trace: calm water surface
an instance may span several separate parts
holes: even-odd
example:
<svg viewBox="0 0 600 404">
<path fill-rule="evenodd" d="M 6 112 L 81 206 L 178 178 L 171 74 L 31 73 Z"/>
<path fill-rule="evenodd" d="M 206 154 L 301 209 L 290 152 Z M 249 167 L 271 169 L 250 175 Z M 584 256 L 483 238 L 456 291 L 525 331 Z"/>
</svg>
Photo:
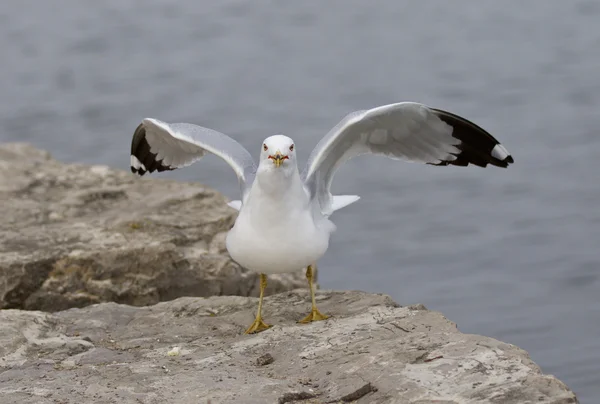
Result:
<svg viewBox="0 0 600 404">
<path fill-rule="evenodd" d="M 545 372 L 555 374 L 578 393 L 583 403 L 600 401 L 600 163 L 600 3 L 596 1 L 506 0 L 391 2 L 332 1 L 324 2 L 111 0 L 101 2 L 8 0 L 0 8 L 0 141 L 26 141 L 51 151 L 56 158 L 66 161 L 106 164 L 128 170 L 130 138 L 142 117 L 201 124 L 231 134 L 256 155 L 264 137 L 281 132 L 294 138 L 303 162 L 316 142 L 348 112 L 408 99 L 444 108 L 474 120 L 500 139 L 513 154 L 516 162 L 509 170 L 426 166 L 365 157 L 351 161 L 335 176 L 334 191 L 361 194 L 362 201 L 332 216 L 338 227 L 327 255 L 320 262 L 320 282 L 324 288 L 364 290 L 389 294 L 402 304 L 421 302 L 455 320 L 462 331 L 492 336 L 527 349 Z M 237 199 L 237 183 L 228 166 L 213 156 L 189 168 L 160 176 L 202 182 Z"/>
</svg>

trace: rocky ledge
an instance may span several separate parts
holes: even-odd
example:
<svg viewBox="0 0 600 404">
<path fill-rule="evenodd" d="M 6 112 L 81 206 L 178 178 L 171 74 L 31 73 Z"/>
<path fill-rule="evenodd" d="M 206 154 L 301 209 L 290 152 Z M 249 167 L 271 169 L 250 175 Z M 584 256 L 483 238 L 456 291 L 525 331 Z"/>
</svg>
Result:
<svg viewBox="0 0 600 404">
<path fill-rule="evenodd" d="M 126 171 L 97 166 L 61 163 L 51 158 L 49 154 L 26 144 L 0 144 L 0 197 L 2 212 L 0 216 L 0 308 L 16 308 L 53 311 L 110 301 L 134 305 L 146 305 L 185 296 L 239 295 L 244 296 L 259 296 L 257 274 L 247 272 L 231 260 L 225 249 L 224 240 L 238 213 L 227 206 L 222 195 L 197 183 L 184 183 L 153 178 L 139 178 Z M 267 294 L 289 290 L 306 285 L 303 273 L 270 276 Z"/>
<path fill-rule="evenodd" d="M 317 297 L 320 310 L 333 315 L 330 319 L 306 325 L 295 323 L 309 311 L 309 294 L 305 288 L 270 296 L 265 299 L 264 319 L 275 326 L 254 336 L 242 334 L 253 319 L 258 299 L 233 296 L 202 298 L 187 297 L 144 307 L 105 303 L 53 313 L 15 310 L 0 310 L 0 393 L 2 403 L 180 403 L 344 403 L 500 403 L 505 404 L 550 403 L 555 404 L 578 403 L 574 393 L 555 377 L 543 374 L 526 352 L 514 346 L 487 337 L 464 334 L 438 312 L 430 311 L 421 305 L 400 307 L 387 296 L 353 292 L 318 291 Z"/>
<path fill-rule="evenodd" d="M 543 375 L 524 350 L 493 339 L 460 333 L 452 322 L 422 306 L 399 307 L 389 297 L 355 292 L 318 291 L 319 309 L 333 316 L 328 320 L 305 325 L 295 323 L 309 311 L 309 295 L 302 274 L 270 276 L 263 315 L 275 327 L 256 335 L 243 334 L 255 314 L 258 290 L 257 274 L 246 272 L 231 260 L 224 247 L 225 234 L 234 222 L 236 212 L 226 206 L 223 196 L 198 184 L 136 177 L 127 172 L 105 167 L 58 163 L 45 152 L 24 144 L 0 145 L 0 310 L 0 364 L 0 403 L 292 403 L 520 403 L 578 403 L 574 393 L 553 376 Z"/>
</svg>

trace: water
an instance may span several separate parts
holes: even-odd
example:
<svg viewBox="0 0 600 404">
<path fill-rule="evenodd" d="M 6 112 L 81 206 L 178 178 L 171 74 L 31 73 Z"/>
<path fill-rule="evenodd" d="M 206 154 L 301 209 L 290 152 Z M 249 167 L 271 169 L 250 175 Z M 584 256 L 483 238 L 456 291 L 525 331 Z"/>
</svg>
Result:
<svg viewBox="0 0 600 404">
<path fill-rule="evenodd" d="M 545 372 L 557 375 L 580 395 L 582 402 L 595 402 L 600 395 L 600 188 L 598 179 L 600 146 L 600 2 L 579 0 L 382 2 L 338 1 L 321 2 L 114 0 L 101 2 L 16 0 L 4 1 L 0 10 L 0 141 L 27 141 L 51 151 L 59 160 L 106 164 L 128 170 L 130 138 L 142 117 L 198 123 L 231 134 L 256 155 L 264 136 L 282 132 L 294 138 L 302 161 L 321 137 L 349 111 L 405 100 L 419 101 L 461 114 L 485 127 L 505 144 L 517 161 L 510 169 L 420 166 L 365 156 L 344 165 L 334 180 L 335 192 L 361 194 L 362 201 L 333 215 L 338 228 L 329 251 L 320 263 L 320 282 L 324 288 L 364 290 L 389 294 L 402 304 L 421 302 L 455 320 L 462 331 L 492 336 L 527 349 Z M 199 181 L 237 199 L 237 186 L 233 172 L 215 156 L 182 171 L 159 176 Z"/>
</svg>

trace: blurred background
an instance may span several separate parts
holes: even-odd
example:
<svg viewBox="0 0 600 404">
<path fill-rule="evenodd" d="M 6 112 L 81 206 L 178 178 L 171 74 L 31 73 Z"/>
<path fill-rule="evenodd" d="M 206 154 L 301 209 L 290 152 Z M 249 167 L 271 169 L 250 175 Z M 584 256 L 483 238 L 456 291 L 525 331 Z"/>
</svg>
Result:
<svg viewBox="0 0 600 404">
<path fill-rule="evenodd" d="M 600 2 L 591 0 L 505 0 L 403 1 L 375 2 L 341 0 L 324 2 L 135 0 L 75 1 L 4 0 L 0 8 L 0 141 L 25 141 L 50 151 L 57 160 L 108 165 L 128 170 L 131 135 L 142 118 L 151 116 L 165 121 L 197 123 L 230 134 L 257 156 L 263 138 L 280 132 L 295 138 L 302 163 L 319 139 L 349 112 L 399 101 L 418 101 L 462 115 L 490 131 L 512 152 L 516 163 L 508 169 L 423 166 L 364 156 L 345 164 L 334 180 L 334 192 L 362 195 L 362 200 L 331 217 L 338 226 L 328 253 L 319 264 L 321 287 L 329 289 L 356 289 L 389 294 L 402 305 L 421 302 L 458 323 L 460 331 L 491 336 L 526 349 L 543 370 L 564 380 L 585 402 L 600 398 L 600 163 Z M 237 184 L 232 170 L 218 158 L 210 156 L 193 166 L 159 177 L 202 182 L 237 200 Z"/>
</svg>

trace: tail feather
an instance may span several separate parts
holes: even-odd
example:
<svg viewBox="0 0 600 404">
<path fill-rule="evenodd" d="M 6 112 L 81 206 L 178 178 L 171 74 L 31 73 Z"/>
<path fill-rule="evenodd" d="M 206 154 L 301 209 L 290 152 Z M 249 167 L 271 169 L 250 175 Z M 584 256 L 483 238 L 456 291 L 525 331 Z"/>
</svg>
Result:
<svg viewBox="0 0 600 404">
<path fill-rule="evenodd" d="M 354 195 L 337 195 L 332 197 L 331 212 L 338 210 L 347 206 L 359 200 L 361 197 Z M 229 202 L 228 201 L 227 205 L 234 209 L 240 211 L 242 204 L 242 200 L 233 200 Z"/>
<path fill-rule="evenodd" d="M 332 201 L 331 210 L 332 212 L 343 208 L 359 200 L 360 198 L 359 196 L 355 195 L 336 195 L 332 197 Z"/>
<path fill-rule="evenodd" d="M 240 210 L 242 205 L 242 201 L 240 200 L 234 200 L 229 202 L 228 201 L 227 205 L 234 209 L 238 211 Z"/>
</svg>

